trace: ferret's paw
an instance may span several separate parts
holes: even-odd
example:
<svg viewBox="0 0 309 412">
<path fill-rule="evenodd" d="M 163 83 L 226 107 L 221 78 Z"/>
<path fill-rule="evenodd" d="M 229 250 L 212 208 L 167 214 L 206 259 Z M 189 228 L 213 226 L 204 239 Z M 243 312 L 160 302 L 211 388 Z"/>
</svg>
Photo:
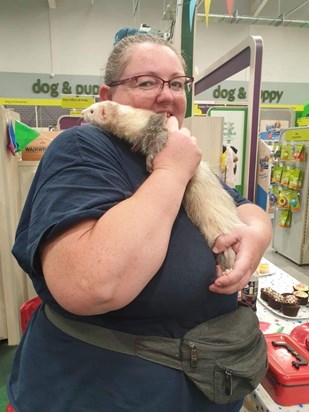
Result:
<svg viewBox="0 0 309 412">
<path fill-rule="evenodd" d="M 232 270 L 230 267 L 229 269 L 227 269 L 224 271 L 223 271 L 221 275 L 225 275 L 228 276 Z"/>
<path fill-rule="evenodd" d="M 227 248 L 224 252 L 219 254 L 216 256 L 217 264 L 220 265 L 224 273 L 224 274 L 228 274 L 232 267 L 233 267 L 235 259 L 235 254 L 234 250 L 230 247 L 231 248 Z"/>
</svg>

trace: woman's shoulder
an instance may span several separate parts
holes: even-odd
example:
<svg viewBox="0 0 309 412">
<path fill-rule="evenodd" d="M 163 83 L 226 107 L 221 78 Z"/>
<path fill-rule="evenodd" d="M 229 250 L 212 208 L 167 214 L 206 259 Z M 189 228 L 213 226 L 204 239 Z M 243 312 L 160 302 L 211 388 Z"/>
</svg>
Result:
<svg viewBox="0 0 309 412">
<path fill-rule="evenodd" d="M 110 156 L 117 157 L 119 153 L 118 143 L 118 139 L 114 136 L 104 131 L 103 129 L 88 124 L 81 126 L 75 126 L 61 132 L 48 146 L 41 161 L 42 165 L 49 165 L 55 161 L 59 164 L 63 163 L 68 165 L 72 162 L 83 162 L 95 161 L 96 157 L 99 160 Z"/>
<path fill-rule="evenodd" d="M 73 144 L 81 144 L 82 142 L 86 142 L 88 146 L 101 144 L 99 145 L 105 145 L 112 140 L 112 136 L 107 133 L 102 129 L 95 126 L 86 124 L 81 126 L 75 126 L 71 128 L 61 131 L 48 147 L 49 151 L 50 149 L 56 150 L 60 147 L 65 147 L 69 146 L 71 149 Z"/>
</svg>

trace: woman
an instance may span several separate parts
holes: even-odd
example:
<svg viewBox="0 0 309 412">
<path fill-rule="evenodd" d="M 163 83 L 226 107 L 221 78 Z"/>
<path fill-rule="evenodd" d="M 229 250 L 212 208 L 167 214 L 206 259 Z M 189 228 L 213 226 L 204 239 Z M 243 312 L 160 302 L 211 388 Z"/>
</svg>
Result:
<svg viewBox="0 0 309 412">
<path fill-rule="evenodd" d="M 40 297 L 54 311 L 66 317 L 133 334 L 180 337 L 188 330 L 206 320 L 235 309 L 238 290 L 247 283 L 269 242 L 271 229 L 267 216 L 258 208 L 231 191 L 246 227 L 219 237 L 213 251 L 217 253 L 232 244 L 237 254 L 234 268 L 228 276 L 215 277 L 222 272 L 215 264 L 213 252 L 208 248 L 199 231 L 188 219 L 181 205 L 183 194 L 201 159 L 201 153 L 189 131 L 181 127 L 186 109 L 186 89 L 194 80 L 186 76 L 184 62 L 172 46 L 159 37 L 143 34 L 124 38 L 114 47 L 107 64 L 104 84 L 100 89 L 101 100 L 111 100 L 136 107 L 167 113 L 168 144 L 154 160 L 153 171 L 149 176 L 146 170 L 144 157 L 132 151 L 128 144 L 94 126 L 77 127 L 64 132 L 51 143 L 40 163 L 21 217 L 13 252 L 19 263 L 30 276 Z M 51 324 L 41 306 L 33 316 L 16 354 L 9 384 L 10 399 L 16 411 L 31 412 L 46 410 L 53 412 L 75 411 L 120 412 L 161 412 L 238 411 L 242 402 L 215 406 L 179 371 L 128 355 L 96 347 L 70 337 Z"/>
</svg>

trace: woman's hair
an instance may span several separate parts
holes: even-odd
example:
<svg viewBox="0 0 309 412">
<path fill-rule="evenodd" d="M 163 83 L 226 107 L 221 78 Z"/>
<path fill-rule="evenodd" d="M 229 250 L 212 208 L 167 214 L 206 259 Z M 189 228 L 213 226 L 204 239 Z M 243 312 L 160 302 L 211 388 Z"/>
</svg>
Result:
<svg viewBox="0 0 309 412">
<path fill-rule="evenodd" d="M 135 45 L 145 43 L 149 43 L 153 44 L 166 46 L 170 48 L 178 57 L 186 73 L 186 64 L 184 59 L 179 51 L 170 43 L 163 38 L 157 35 L 151 34 L 147 34 L 143 33 L 141 34 L 130 35 L 120 40 L 114 47 L 109 57 L 105 68 L 104 83 L 108 84 L 113 82 L 119 80 L 122 73 L 131 55 L 131 50 Z"/>
</svg>

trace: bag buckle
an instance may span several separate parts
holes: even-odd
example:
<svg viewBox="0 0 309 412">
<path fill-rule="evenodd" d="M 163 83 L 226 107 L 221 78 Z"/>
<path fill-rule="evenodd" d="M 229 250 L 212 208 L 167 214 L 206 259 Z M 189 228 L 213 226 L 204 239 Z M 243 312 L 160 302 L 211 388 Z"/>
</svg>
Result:
<svg viewBox="0 0 309 412">
<path fill-rule="evenodd" d="M 194 343 L 190 342 L 189 341 L 190 353 L 190 363 L 192 368 L 196 368 L 197 366 L 198 358 L 197 353 L 197 349 Z"/>
</svg>

